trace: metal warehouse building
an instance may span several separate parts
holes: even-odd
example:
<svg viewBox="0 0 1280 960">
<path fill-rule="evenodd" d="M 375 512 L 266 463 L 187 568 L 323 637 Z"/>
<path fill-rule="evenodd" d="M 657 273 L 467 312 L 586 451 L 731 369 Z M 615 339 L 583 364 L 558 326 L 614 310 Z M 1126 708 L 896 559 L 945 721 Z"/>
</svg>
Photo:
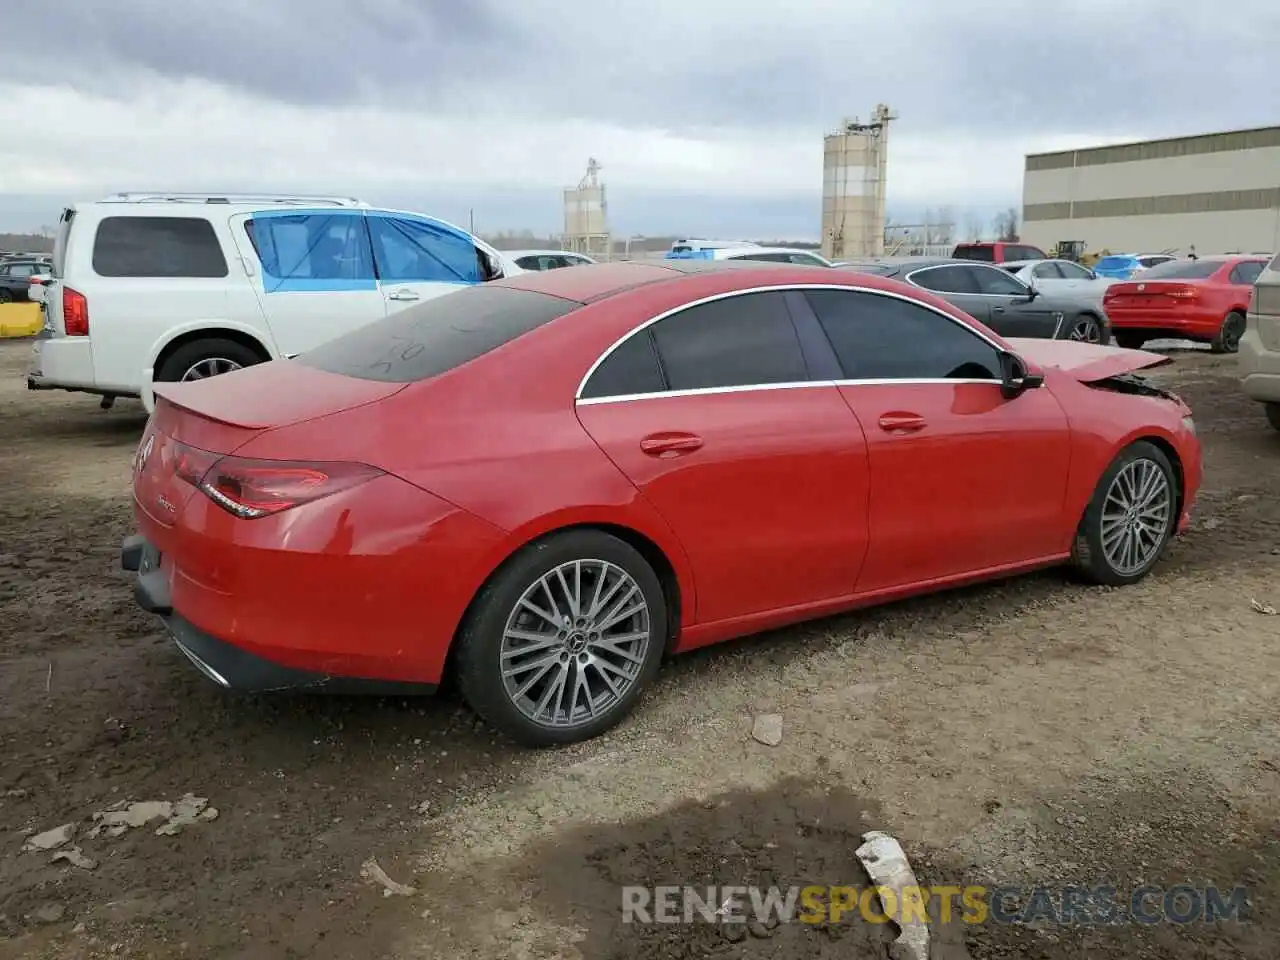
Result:
<svg viewBox="0 0 1280 960">
<path fill-rule="evenodd" d="M 1045 249 L 1064 239 L 1083 241 L 1088 251 L 1136 252 L 1187 251 L 1193 245 L 1199 254 L 1280 251 L 1280 127 L 1262 128 L 1029 155 L 1025 159 L 1022 239 Z"/>
</svg>

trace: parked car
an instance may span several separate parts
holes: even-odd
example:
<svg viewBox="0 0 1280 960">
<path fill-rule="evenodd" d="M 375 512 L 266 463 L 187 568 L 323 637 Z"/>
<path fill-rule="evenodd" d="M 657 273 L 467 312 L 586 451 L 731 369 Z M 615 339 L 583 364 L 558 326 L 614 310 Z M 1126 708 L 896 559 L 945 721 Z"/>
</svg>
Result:
<svg viewBox="0 0 1280 960">
<path fill-rule="evenodd" d="M 1106 315 L 1101 306 L 1078 296 L 1042 292 L 1029 286 L 1000 267 L 979 262 L 941 258 L 885 258 L 880 260 L 854 264 L 845 269 L 900 279 L 909 284 L 937 294 L 1003 336 L 1080 340 L 1092 343 L 1109 343 L 1110 333 Z"/>
<path fill-rule="evenodd" d="M 1097 276 L 1113 280 L 1127 280 L 1155 266 L 1179 259 L 1169 254 L 1119 254 L 1106 256 L 1099 259 L 1092 269 Z"/>
<path fill-rule="evenodd" d="M 1266 263 L 1263 258 L 1234 256 L 1176 260 L 1157 265 L 1144 271 L 1138 280 L 1115 283 L 1104 294 L 1104 307 L 1118 345 L 1137 348 L 1154 339 L 1182 339 L 1209 344 L 1214 352 L 1235 353 L 1245 332 L 1249 302 L 1254 284 Z"/>
<path fill-rule="evenodd" d="M 523 270 L 540 271 L 593 264 L 595 260 L 587 255 L 563 250 L 511 250 L 503 252 L 504 256 L 511 260 Z"/>
<path fill-rule="evenodd" d="M 279 357 L 299 354 L 357 327 L 425 300 L 523 271 L 491 247 L 452 224 L 415 213 L 375 208 L 347 198 L 184 194 L 122 194 L 103 201 L 73 205 L 62 212 L 55 241 L 54 278 L 46 287 L 46 329 L 36 343 L 28 375 L 30 389 L 60 389 L 103 395 L 107 404 L 117 396 L 139 397 L 152 409 L 151 383 L 204 378 Z"/>
<path fill-rule="evenodd" d="M 720 247 L 667 253 L 664 259 L 746 260 L 750 261 L 790 263 L 800 265 L 830 267 L 835 265 L 816 252 L 795 248 L 752 245 L 744 247 Z"/>
<path fill-rule="evenodd" d="M 1034 286 L 1044 292 L 1084 291 L 1100 300 L 1105 289 L 1114 281 L 1100 277 L 1090 269 L 1073 261 L 1054 258 L 1047 258 L 1042 260 L 1011 261 L 1000 264 L 1002 268 L 1029 286 Z"/>
<path fill-rule="evenodd" d="M 45 261 L 33 260 L 10 259 L 0 263 L 0 304 L 27 301 L 31 277 L 47 269 L 48 265 Z"/>
<path fill-rule="evenodd" d="M 952 253 L 952 258 L 1000 264 L 1010 261 L 1020 261 L 1046 259 L 1046 254 L 1037 247 L 1024 243 L 999 241 L 991 242 L 974 242 L 957 243 Z"/>
<path fill-rule="evenodd" d="M 760 246 L 750 241 L 738 240 L 681 239 L 672 242 L 669 253 L 683 253 L 691 251 L 727 248 L 754 247 Z"/>
<path fill-rule="evenodd" d="M 1240 340 L 1238 349 L 1242 389 L 1247 397 L 1262 404 L 1269 423 L 1275 430 L 1280 430 L 1280 255 L 1264 266 L 1257 277 L 1248 309 L 1246 330 Z"/>
<path fill-rule="evenodd" d="M 578 741 L 606 731 L 628 713 L 664 657 L 752 632 L 954 585 L 1070 562 L 1092 581 L 1120 586 L 1146 577 L 1173 533 L 1186 527 L 1201 479 L 1201 458 L 1190 410 L 1175 396 L 1130 375 L 1168 358 L 1082 343 L 1003 339 L 952 305 L 920 288 L 867 274 L 793 265 L 696 261 L 612 264 L 526 274 L 424 302 L 291 359 L 193 383 L 164 383 L 134 460 L 135 534 L 120 554 L 141 607 L 161 617 L 186 657 L 223 688 L 432 691 L 448 671 L 473 709 L 510 736 L 535 746 Z"/>
</svg>

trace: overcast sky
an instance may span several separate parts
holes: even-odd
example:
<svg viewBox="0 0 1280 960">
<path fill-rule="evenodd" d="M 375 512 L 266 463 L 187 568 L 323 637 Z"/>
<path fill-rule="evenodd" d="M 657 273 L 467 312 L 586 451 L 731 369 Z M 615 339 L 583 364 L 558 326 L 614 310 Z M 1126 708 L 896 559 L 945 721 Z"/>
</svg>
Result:
<svg viewBox="0 0 1280 960">
<path fill-rule="evenodd" d="M 818 236 L 823 133 L 885 101 L 901 114 L 891 135 L 888 204 L 900 220 L 942 204 L 989 214 L 1020 199 L 1023 155 L 1030 151 L 1276 123 L 1280 89 L 1273 48 L 1280 35 L 1280 3 L 1254 0 L 1219 5 L 1181 0 L 1076 0 L 1069 8 L 1032 0 L 880 0 L 792 0 L 784 4 L 737 0 L 360 0 L 212 0 L 186 4 L 155 0 L 44 3 L 5 37 L 0 65 L 0 230 L 50 223 L 63 202 L 121 189 L 268 189 L 336 192 L 417 209 L 463 223 L 473 209 L 478 229 L 560 229 L 562 189 L 580 179 L 589 155 L 601 160 L 615 233 Z"/>
</svg>

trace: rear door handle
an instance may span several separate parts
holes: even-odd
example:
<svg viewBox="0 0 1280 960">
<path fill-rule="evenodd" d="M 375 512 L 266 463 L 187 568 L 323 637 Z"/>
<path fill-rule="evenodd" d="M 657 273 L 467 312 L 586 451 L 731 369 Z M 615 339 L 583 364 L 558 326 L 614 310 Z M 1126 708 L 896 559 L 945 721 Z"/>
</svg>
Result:
<svg viewBox="0 0 1280 960">
<path fill-rule="evenodd" d="M 919 431 L 927 425 L 923 417 L 915 414 L 901 413 L 884 414 L 879 419 L 879 425 L 883 431 L 894 433 Z"/>
<path fill-rule="evenodd" d="M 640 441 L 641 451 L 648 455 L 658 457 L 669 457 L 699 450 L 703 445 L 703 438 L 687 433 L 666 433 L 647 436 Z"/>
<path fill-rule="evenodd" d="M 991 308 L 993 313 L 1002 313 L 1006 312 L 1006 308 L 1002 306 L 994 306 Z"/>
<path fill-rule="evenodd" d="M 388 295 L 387 299 L 395 301 L 415 301 L 420 299 L 419 295 L 409 290 L 399 290 Z"/>
</svg>

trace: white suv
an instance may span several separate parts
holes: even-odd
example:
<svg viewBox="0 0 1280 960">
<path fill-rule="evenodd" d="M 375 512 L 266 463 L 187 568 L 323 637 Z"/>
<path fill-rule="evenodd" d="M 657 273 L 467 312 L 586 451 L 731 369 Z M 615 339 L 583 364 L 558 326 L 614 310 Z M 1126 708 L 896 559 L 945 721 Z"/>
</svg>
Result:
<svg viewBox="0 0 1280 960">
<path fill-rule="evenodd" d="M 294 356 L 357 327 L 419 302 L 469 285 L 523 272 L 514 262 L 460 228 L 420 214 L 376 208 L 349 198 L 183 194 L 126 194 L 66 208 L 60 218 L 53 257 L 53 275 L 44 292 L 45 327 L 36 342 L 28 375 L 29 389 L 62 389 L 101 395 L 106 407 L 118 396 L 141 398 L 149 411 L 154 409 L 151 382 L 200 379 L 271 359 Z"/>
</svg>

